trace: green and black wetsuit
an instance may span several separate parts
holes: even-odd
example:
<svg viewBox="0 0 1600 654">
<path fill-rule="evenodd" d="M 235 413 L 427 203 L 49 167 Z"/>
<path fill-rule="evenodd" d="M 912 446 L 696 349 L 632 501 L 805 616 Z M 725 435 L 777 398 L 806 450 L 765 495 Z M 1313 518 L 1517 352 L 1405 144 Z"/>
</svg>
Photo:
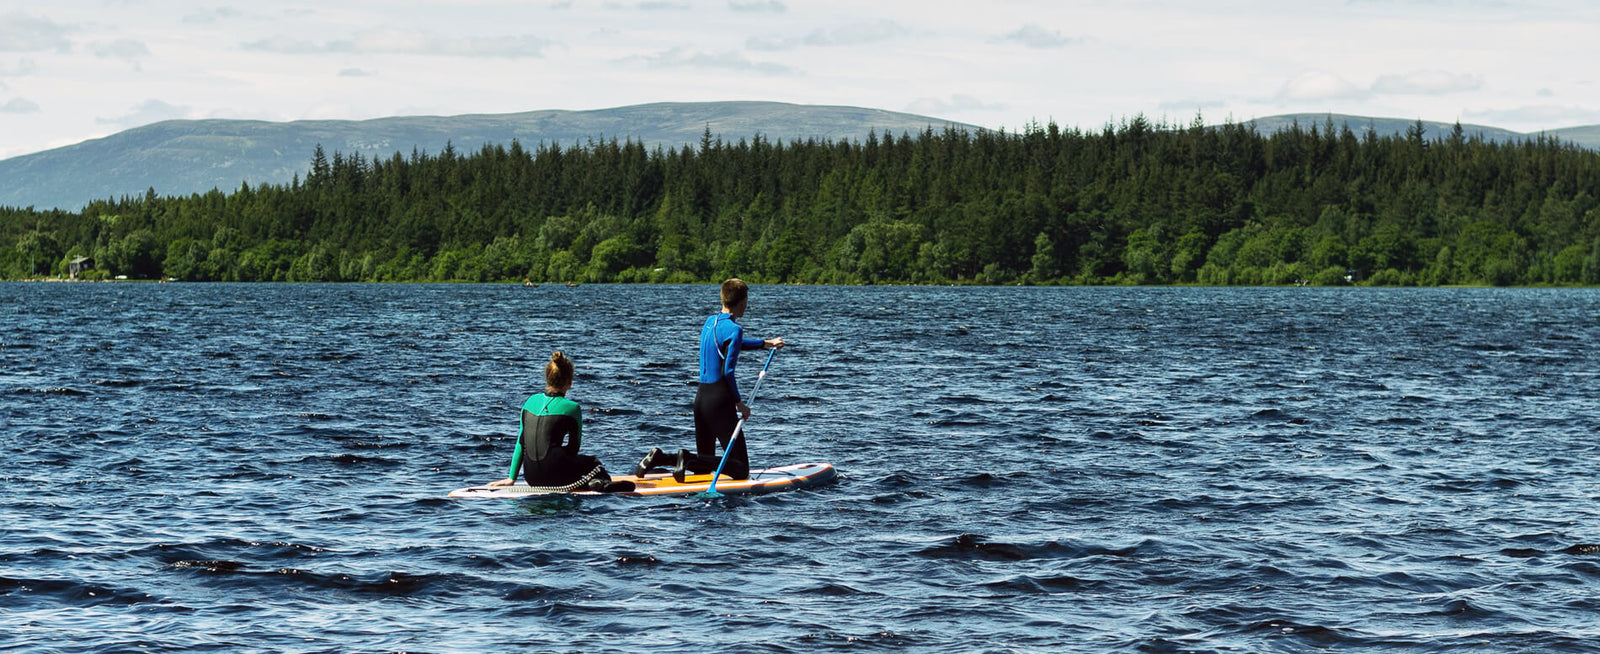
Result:
<svg viewBox="0 0 1600 654">
<path fill-rule="evenodd" d="M 521 425 L 508 478 L 515 480 L 520 470 L 527 484 L 531 486 L 569 491 L 588 484 L 594 479 L 609 480 L 609 476 L 595 457 L 579 454 L 582 432 L 582 418 L 580 405 L 562 396 L 539 394 L 529 398 L 521 409 Z"/>
</svg>

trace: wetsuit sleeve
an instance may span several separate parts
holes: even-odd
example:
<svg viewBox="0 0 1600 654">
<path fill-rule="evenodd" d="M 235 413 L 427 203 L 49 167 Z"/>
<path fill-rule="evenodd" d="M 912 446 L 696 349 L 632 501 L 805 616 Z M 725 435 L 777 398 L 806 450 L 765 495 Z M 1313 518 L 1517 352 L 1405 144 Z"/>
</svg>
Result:
<svg viewBox="0 0 1600 654">
<path fill-rule="evenodd" d="M 734 323 L 734 331 L 729 340 L 723 367 L 723 374 L 735 402 L 742 402 L 742 396 L 739 391 L 736 378 L 733 372 L 739 351 L 760 349 L 764 347 L 765 343 L 762 339 L 744 338 L 741 325 Z M 736 344 L 738 348 L 738 352 L 734 349 Z"/>
<path fill-rule="evenodd" d="M 519 429 L 513 454 L 511 461 L 511 466 L 507 478 L 515 481 L 520 467 L 522 455 L 522 430 L 519 426 Z"/>
<path fill-rule="evenodd" d="M 582 436 L 582 421 L 581 410 L 574 404 L 574 410 L 571 415 L 574 417 L 574 427 L 570 439 L 569 454 L 576 455 L 580 451 Z"/>
<path fill-rule="evenodd" d="M 732 322 L 734 333 L 730 336 L 723 361 L 723 378 L 735 403 L 742 402 L 742 395 L 740 394 L 734 371 L 737 361 L 738 350 L 734 349 L 736 345 L 742 345 L 743 341 L 742 334 L 742 326 Z"/>
<path fill-rule="evenodd" d="M 515 443 L 510 470 L 508 473 L 507 478 L 515 481 L 521 468 L 522 456 L 522 440 L 523 428 L 521 416 L 522 411 L 527 411 L 535 398 L 531 397 L 525 401 L 519 413 L 519 428 Z"/>
</svg>

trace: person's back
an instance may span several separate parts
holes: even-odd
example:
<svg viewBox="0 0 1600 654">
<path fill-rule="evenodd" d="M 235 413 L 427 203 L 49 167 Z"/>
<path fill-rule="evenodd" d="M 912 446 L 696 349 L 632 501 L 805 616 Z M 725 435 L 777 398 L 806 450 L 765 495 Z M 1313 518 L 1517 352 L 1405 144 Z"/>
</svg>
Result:
<svg viewBox="0 0 1600 654">
<path fill-rule="evenodd" d="M 564 396 L 570 389 L 574 376 L 574 365 L 563 353 L 557 350 L 545 367 L 546 386 L 545 393 L 531 396 L 522 406 L 519 432 L 507 478 L 488 484 L 492 486 L 512 485 L 520 474 L 529 486 L 564 492 L 580 489 L 611 492 L 628 491 L 634 489 L 630 482 L 611 483 L 609 474 L 595 457 L 580 453 L 582 438 L 582 414 L 580 405 Z"/>
<path fill-rule="evenodd" d="M 529 398 L 522 407 L 521 430 L 518 443 L 521 453 L 521 474 L 530 486 L 560 487 L 575 483 L 581 485 L 591 480 L 592 474 L 598 467 L 592 457 L 580 455 L 582 421 L 581 406 L 562 395 L 537 394 Z M 514 469 L 510 476 L 514 478 L 518 472 Z"/>
</svg>

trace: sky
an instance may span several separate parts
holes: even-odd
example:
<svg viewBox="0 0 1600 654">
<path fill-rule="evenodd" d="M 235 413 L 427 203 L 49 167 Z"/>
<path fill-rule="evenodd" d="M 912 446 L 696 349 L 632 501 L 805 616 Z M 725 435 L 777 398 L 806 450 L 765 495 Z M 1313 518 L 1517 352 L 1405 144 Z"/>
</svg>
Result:
<svg viewBox="0 0 1600 654">
<path fill-rule="evenodd" d="M 1117 1 L 771 0 L 372 0 L 368 1 L 0 0 L 0 159 L 51 149 L 166 119 L 228 118 L 279 121 L 596 109 L 646 103 L 751 100 L 883 108 L 1011 131 L 1048 123 L 1093 130 L 1139 115 L 1173 124 L 1237 122 L 1284 113 L 1330 113 L 1475 124 L 1531 132 L 1600 122 L 1600 2 L 1492 0 L 1121 0 Z"/>
</svg>

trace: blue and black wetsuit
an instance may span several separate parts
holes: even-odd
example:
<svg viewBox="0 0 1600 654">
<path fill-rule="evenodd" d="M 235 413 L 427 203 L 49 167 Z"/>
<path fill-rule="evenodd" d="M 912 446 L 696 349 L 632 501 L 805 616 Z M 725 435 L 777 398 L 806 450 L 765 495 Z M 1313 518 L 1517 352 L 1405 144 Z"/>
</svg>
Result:
<svg viewBox="0 0 1600 654">
<path fill-rule="evenodd" d="M 740 351 L 764 348 L 763 340 L 743 338 L 741 326 L 727 313 L 720 313 L 706 318 L 700 338 L 700 364 L 699 383 L 693 406 L 696 434 L 696 458 L 686 461 L 685 468 L 696 473 L 713 473 L 719 463 L 716 453 L 717 443 L 722 445 L 729 460 L 722 472 L 736 479 L 749 478 L 749 458 L 745 439 L 741 437 L 729 449 L 729 443 L 739 419 L 736 403 L 743 401 L 734 375 Z"/>
</svg>

